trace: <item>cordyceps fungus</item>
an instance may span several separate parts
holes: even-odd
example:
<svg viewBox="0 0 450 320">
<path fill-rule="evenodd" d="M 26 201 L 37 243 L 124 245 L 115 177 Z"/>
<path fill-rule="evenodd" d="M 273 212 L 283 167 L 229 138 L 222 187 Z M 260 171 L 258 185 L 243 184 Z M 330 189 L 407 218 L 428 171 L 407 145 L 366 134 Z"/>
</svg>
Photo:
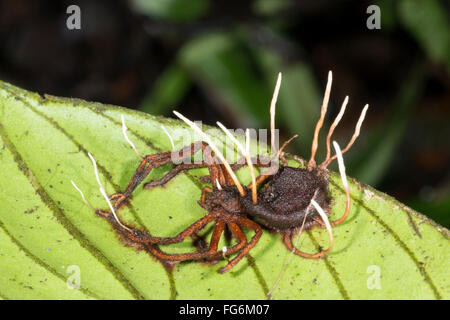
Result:
<svg viewBox="0 0 450 320">
<path fill-rule="evenodd" d="M 310 159 L 306 168 L 289 167 L 282 150 L 295 136 L 285 143 L 279 150 L 275 149 L 274 137 L 275 123 L 275 106 L 281 82 L 281 73 L 278 78 L 270 108 L 271 126 L 271 143 L 275 156 L 269 159 L 277 165 L 263 160 L 263 156 L 252 158 L 249 149 L 250 136 L 246 130 L 246 148 L 220 123 L 217 124 L 237 146 L 245 161 L 230 164 L 209 136 L 200 129 L 196 124 L 174 110 L 175 114 L 201 136 L 201 140 L 193 143 L 179 150 L 147 155 L 142 157 L 126 134 L 126 126 L 122 117 L 123 133 L 127 141 L 142 160 L 124 191 L 107 197 L 100 183 L 100 190 L 106 197 L 110 210 L 95 210 L 98 215 L 105 218 L 121 236 L 147 250 L 157 258 L 167 262 L 176 262 L 190 260 L 215 260 L 224 258 L 229 262 L 218 271 L 222 274 L 234 267 L 258 242 L 263 232 L 263 227 L 280 234 L 284 245 L 294 254 L 307 258 L 317 259 L 332 251 L 333 241 L 332 227 L 344 222 L 350 210 L 350 195 L 342 155 L 349 150 L 357 138 L 368 107 L 365 106 L 357 123 L 355 131 L 348 144 L 342 151 L 337 143 L 333 142 L 335 154 L 331 156 L 331 136 L 343 115 L 348 101 L 346 96 L 340 111 L 330 127 L 326 140 L 327 155 L 322 164 L 316 165 L 315 157 L 318 146 L 318 138 L 326 113 L 331 90 L 332 76 L 330 71 L 321 109 L 321 113 L 314 132 Z M 163 186 L 178 174 L 191 169 L 204 167 L 208 168 L 211 185 L 203 188 L 199 204 L 207 214 L 173 237 L 164 237 L 154 236 L 121 222 L 117 214 L 120 208 L 128 203 L 134 190 L 139 186 L 153 169 L 168 164 L 174 164 L 173 168 L 159 180 L 150 181 L 143 186 L 147 189 Z M 339 169 L 346 196 L 346 205 L 344 214 L 338 219 L 332 222 L 328 221 L 331 199 L 328 187 L 328 165 L 336 159 L 338 160 Z M 317 225 L 326 228 L 329 234 L 329 244 L 327 249 L 321 249 L 316 253 L 309 253 L 299 250 L 293 242 L 294 236 Z M 206 247 L 199 251 L 182 253 L 167 253 L 159 249 L 158 245 L 167 245 L 181 242 L 203 229 L 210 223 L 214 223 L 211 239 Z M 234 172 L 246 164 L 249 168 L 251 177 L 250 185 L 244 186 L 240 182 Z M 226 228 L 238 242 L 234 246 L 218 248 L 219 242 Z M 198 163 L 187 162 L 198 152 L 203 152 L 203 160 Z M 250 240 L 246 238 L 243 228 L 254 230 L 254 234 Z M 267 168 L 259 175 L 255 176 L 255 168 Z M 173 148 L 173 141 L 170 135 L 163 129 L 170 138 Z M 236 254 L 232 259 L 227 258 Z"/>
</svg>

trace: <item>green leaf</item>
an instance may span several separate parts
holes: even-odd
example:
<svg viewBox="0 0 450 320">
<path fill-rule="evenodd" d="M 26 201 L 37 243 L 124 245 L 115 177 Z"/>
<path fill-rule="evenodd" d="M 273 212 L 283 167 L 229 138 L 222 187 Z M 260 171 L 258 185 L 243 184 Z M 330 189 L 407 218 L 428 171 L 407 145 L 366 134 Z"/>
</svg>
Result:
<svg viewBox="0 0 450 320">
<path fill-rule="evenodd" d="M 433 0 L 424 1 L 418 0 L 403 0 L 398 3 L 399 7 L 400 19 L 404 26 L 418 42 L 428 54 L 430 58 L 436 62 L 445 63 L 450 72 L 450 26 L 448 13 L 446 9 L 441 5 L 439 1 Z"/>
<path fill-rule="evenodd" d="M 380 127 L 373 131 L 365 148 L 359 150 L 359 154 L 354 157 L 354 160 L 349 162 L 349 166 L 356 177 L 360 180 L 370 184 L 375 185 L 381 181 L 386 173 L 398 147 L 401 143 L 406 131 L 412 114 L 417 104 L 417 98 L 423 89 L 424 81 L 424 66 L 420 63 L 413 66 L 404 83 L 400 87 L 397 95 L 392 104 L 392 110 L 387 118 Z"/>
<path fill-rule="evenodd" d="M 157 80 L 151 92 L 143 100 L 139 109 L 144 112 L 155 114 L 160 114 L 176 106 L 186 93 L 190 86 L 190 79 L 186 73 L 178 64 L 174 63 L 165 70 Z"/>
<path fill-rule="evenodd" d="M 106 204 L 100 194 L 87 152 L 91 152 L 98 162 L 101 179 L 108 193 L 123 190 L 140 161 L 122 137 L 120 116 L 124 114 L 129 130 L 129 135 L 141 152 L 150 154 L 171 149 L 170 140 L 159 127 L 162 123 L 175 139 L 176 147 L 182 147 L 186 128 L 178 121 L 156 117 L 122 108 L 71 99 L 34 94 L 0 82 L 0 298 L 8 299 L 263 299 L 275 282 L 289 255 L 277 235 L 266 231 L 250 256 L 225 275 L 216 272 L 226 261 L 213 265 L 195 262 L 179 263 L 170 272 L 145 252 L 124 246 L 107 222 L 88 208 L 69 181 L 74 180 L 95 207 L 106 208 Z M 274 299 L 423 299 L 450 298 L 450 286 L 448 275 L 450 256 L 449 231 L 384 194 L 355 181 L 351 181 L 352 210 L 346 222 L 334 229 L 335 249 L 322 260 L 310 260 L 294 256 L 273 295 Z M 207 171 L 201 169 L 178 176 L 165 187 L 151 190 L 136 189 L 131 208 L 125 208 L 118 213 L 123 220 L 146 228 L 154 235 L 173 236 L 206 213 L 198 205 L 201 184 L 198 177 Z M 302 251 L 316 251 L 318 245 L 327 246 L 327 231 L 314 229 L 303 234 L 300 243 Z M 331 172 L 332 220 L 342 215 L 345 197 L 337 175 Z M 73 266 L 80 268 L 81 290 L 71 289 L 65 283 L 73 279 Z M 179 245 L 163 248 L 170 251 L 194 251 L 193 243 L 187 241 Z M 170 168 L 161 167 L 151 172 L 149 180 L 163 175 Z M 379 271 L 380 289 L 371 287 Z M 293 156 L 290 165 L 301 165 L 302 159 Z M 239 172 L 240 179 L 248 181 L 246 170 Z M 221 137 L 216 129 L 213 133 L 217 140 Z"/>
<path fill-rule="evenodd" d="M 178 22 L 187 22 L 199 18 L 205 14 L 209 6 L 209 0 L 191 0 L 188 2 L 180 0 L 132 0 L 133 4 L 137 10 L 144 14 L 160 18 Z"/>
</svg>

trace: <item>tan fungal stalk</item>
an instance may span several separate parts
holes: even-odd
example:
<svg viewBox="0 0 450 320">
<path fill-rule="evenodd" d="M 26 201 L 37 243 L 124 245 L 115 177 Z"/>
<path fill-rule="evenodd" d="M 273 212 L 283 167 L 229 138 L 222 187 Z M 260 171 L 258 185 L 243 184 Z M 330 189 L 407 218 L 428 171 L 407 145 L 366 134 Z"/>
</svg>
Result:
<svg viewBox="0 0 450 320">
<path fill-rule="evenodd" d="M 323 125 L 324 120 L 328 105 L 331 90 L 332 80 L 332 73 L 330 70 L 328 74 L 328 79 L 325 92 L 321 109 L 321 113 L 320 118 L 316 125 L 314 133 L 313 141 L 311 149 L 311 157 L 308 163 L 308 169 L 311 170 L 316 166 L 315 157 L 316 151 L 317 153 L 318 143 L 318 138 L 320 130 Z"/>
<path fill-rule="evenodd" d="M 339 112 L 335 119 L 330 127 L 327 137 L 326 141 L 327 153 L 326 158 L 324 162 L 327 162 L 330 158 L 331 154 L 331 150 L 330 143 L 331 137 L 335 129 L 339 123 L 345 111 L 346 106 L 348 102 L 349 97 L 347 96 L 346 96 Z"/>
<path fill-rule="evenodd" d="M 235 184 L 240 194 L 244 197 L 246 193 L 234 172 L 233 171 L 230 165 L 220 151 L 212 141 L 210 137 L 201 130 L 196 124 L 185 117 L 178 112 L 177 111 L 173 111 L 176 116 L 182 120 L 188 125 L 204 139 L 215 153 L 217 157 L 221 160 L 231 177 Z"/>
<path fill-rule="evenodd" d="M 294 139 L 298 137 L 298 135 L 296 134 L 293 136 L 282 145 L 282 147 L 278 150 L 276 158 L 278 159 L 281 155 L 285 147 Z"/>
<path fill-rule="evenodd" d="M 138 157 L 143 158 L 142 156 L 137 149 L 133 143 L 129 138 L 127 134 L 127 127 L 125 123 L 125 120 L 123 115 L 121 115 L 122 125 L 122 131 L 125 138 L 125 139 L 135 152 L 136 153 Z"/>
<path fill-rule="evenodd" d="M 360 133 L 360 129 L 365 118 L 365 116 L 369 106 L 370 105 L 366 104 L 362 111 L 355 128 L 355 130 L 353 135 L 346 147 L 342 150 L 342 154 L 346 153 L 350 148 L 353 144 L 359 135 Z M 337 158 L 336 154 L 329 159 L 323 162 L 320 166 L 321 167 L 326 167 L 333 161 Z"/>
<path fill-rule="evenodd" d="M 100 192 L 107 202 L 116 221 L 120 226 L 132 233 L 133 233 L 133 231 L 121 223 L 116 213 L 104 188 L 101 182 L 98 174 L 98 170 L 96 162 L 93 156 L 89 153 L 88 154 L 88 155 L 93 163 L 95 175 L 100 188 L 99 187 Z"/>
</svg>

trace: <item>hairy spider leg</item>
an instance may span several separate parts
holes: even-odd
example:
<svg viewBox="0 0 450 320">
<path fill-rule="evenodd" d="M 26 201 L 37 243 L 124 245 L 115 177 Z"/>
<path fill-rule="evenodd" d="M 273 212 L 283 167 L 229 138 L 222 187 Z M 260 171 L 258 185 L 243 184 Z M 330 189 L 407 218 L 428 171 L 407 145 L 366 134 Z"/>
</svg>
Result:
<svg viewBox="0 0 450 320">
<path fill-rule="evenodd" d="M 225 273 L 235 266 L 240 260 L 246 256 L 251 249 L 255 246 L 262 234 L 262 230 L 259 225 L 248 219 L 240 216 L 236 222 L 225 222 L 218 220 L 215 225 L 211 239 L 208 251 L 190 253 L 172 254 L 167 254 L 158 249 L 152 248 L 152 254 L 158 258 L 167 261 L 174 261 L 199 260 L 203 259 L 208 260 L 215 260 L 225 255 L 227 256 L 240 251 L 240 252 L 236 257 L 229 261 L 227 265 L 219 270 L 220 273 Z M 226 249 L 226 251 L 218 250 L 218 245 L 221 235 L 225 228 L 226 225 L 231 231 L 234 237 L 237 239 L 238 243 L 233 246 Z M 255 234 L 252 238 L 249 243 L 241 229 L 242 226 L 255 230 Z"/>
<path fill-rule="evenodd" d="M 308 259 L 318 259 L 320 258 L 330 251 L 331 251 L 331 246 L 327 249 L 314 254 L 306 253 L 295 248 L 292 242 L 293 241 L 294 233 L 290 231 L 285 233 L 284 232 L 282 240 L 287 249 L 294 252 L 295 254 Z"/>
<path fill-rule="evenodd" d="M 173 237 L 156 237 L 145 234 L 133 228 L 131 233 L 127 233 L 112 219 L 110 213 L 102 210 L 97 210 L 96 213 L 104 217 L 124 236 L 135 243 L 143 244 L 155 257 L 167 261 L 178 261 L 208 259 L 207 260 L 217 259 L 219 255 L 229 255 L 237 252 L 244 248 L 243 253 L 230 261 L 231 265 L 222 272 L 225 272 L 230 269 L 245 256 L 248 252 L 256 243 L 261 235 L 257 232 L 249 244 L 240 228 L 240 223 L 255 230 L 255 224 L 251 221 L 242 217 L 233 218 L 226 217 L 224 222 L 219 218 L 220 214 L 216 213 L 209 213 L 204 217 L 195 222 L 177 235 Z M 208 250 L 200 252 L 175 254 L 168 254 L 159 249 L 157 245 L 161 244 L 165 245 L 178 243 L 202 229 L 209 223 L 215 220 L 217 220 L 214 227 L 213 233 Z M 225 167 L 217 162 L 217 159 L 209 148 L 208 144 L 203 142 L 202 145 L 205 161 L 200 165 L 209 167 L 211 180 L 221 181 L 222 185 L 233 186 L 234 182 Z M 167 154 L 161 154 L 153 158 L 153 162 L 143 160 L 132 180 L 126 190 L 129 196 L 134 188 L 147 176 L 153 167 L 164 164 L 167 158 Z M 237 244 L 229 248 L 224 252 L 217 252 L 218 243 L 225 227 L 228 226 L 234 237 L 238 240 Z M 202 191 L 201 202 L 204 202 L 206 198 L 206 193 L 214 191 L 209 187 L 205 187 Z M 187 166 L 179 165 L 182 169 L 176 170 L 172 169 L 172 173 L 168 178 L 172 178 L 177 174 L 183 171 Z M 152 184 L 152 187 L 165 184 L 170 180 L 163 178 Z M 189 149 L 193 154 L 200 149 L 195 150 L 195 142 Z M 187 148 L 184 148 L 177 153 L 181 154 L 182 150 Z M 235 224 L 232 219 L 238 220 Z"/>
<path fill-rule="evenodd" d="M 227 225 L 228 229 L 232 232 L 233 236 L 238 240 L 237 244 L 227 248 L 226 249 L 225 251 L 221 251 L 207 258 L 207 260 L 215 260 L 226 255 L 230 255 L 235 253 L 242 249 L 246 244 L 247 246 L 247 239 L 239 226 L 234 222 L 228 222 Z"/>
<path fill-rule="evenodd" d="M 259 157 L 253 157 L 251 158 L 254 165 L 255 166 L 259 168 L 262 167 L 271 167 L 270 158 L 262 156 L 257 156 Z M 235 163 L 231 165 L 232 170 L 235 172 L 244 167 L 247 166 L 244 156 Z M 202 176 L 200 180 L 204 183 L 213 183 L 210 177 L 208 176 Z"/>
<path fill-rule="evenodd" d="M 228 271 L 238 263 L 255 246 L 262 234 L 262 229 L 255 223 L 247 218 L 239 217 L 236 222 L 225 222 L 218 220 L 215 225 L 208 250 L 201 252 L 174 254 L 167 254 L 154 245 L 159 244 L 171 244 L 183 241 L 187 237 L 200 230 L 208 223 L 214 220 L 211 213 L 207 215 L 183 231 L 175 237 L 169 238 L 160 238 L 157 243 L 142 241 L 142 239 L 134 238 L 133 240 L 137 242 L 141 242 L 148 247 L 149 251 L 156 257 L 163 260 L 177 262 L 189 260 L 216 260 L 219 258 L 233 254 L 242 250 L 234 259 L 230 260 L 226 266 L 219 270 L 220 274 Z M 226 225 L 237 240 L 238 243 L 226 249 L 226 251 L 218 251 L 218 245 L 220 237 Z M 242 226 L 250 228 L 256 232 L 249 244 L 241 228 Z M 156 236 L 150 239 L 156 239 Z M 113 219 L 110 223 L 114 223 Z"/>
<path fill-rule="evenodd" d="M 295 230 L 288 230 L 283 234 L 282 241 L 288 250 L 296 254 L 305 258 L 312 259 L 318 259 L 332 250 L 334 242 L 333 237 L 331 226 L 323 209 L 315 202 L 314 198 L 317 193 L 317 189 L 312 199 L 306 210 L 305 218 L 309 211 L 313 205 L 321 217 L 326 227 L 329 234 L 330 240 L 329 247 L 325 250 L 321 250 L 320 252 L 313 254 L 307 253 L 297 249 L 293 242 L 293 238 L 295 234 Z M 300 231 L 300 234 L 303 229 L 303 224 Z M 297 243 L 300 235 L 298 235 L 296 243 Z"/>
<path fill-rule="evenodd" d="M 110 212 L 105 211 L 98 209 L 96 213 L 106 218 L 111 225 L 123 236 L 137 244 L 143 245 L 154 256 L 165 261 L 174 261 L 197 260 L 207 258 L 207 257 L 217 253 L 218 242 L 223 231 L 225 224 L 221 221 L 216 222 L 208 251 L 190 253 L 174 254 L 168 254 L 162 251 L 157 245 L 162 244 L 170 244 L 182 242 L 185 238 L 202 229 L 210 222 L 214 221 L 214 215 L 210 213 L 204 217 L 195 222 L 190 226 L 176 236 L 167 238 L 153 237 L 147 234 L 145 234 L 133 228 L 133 232 L 131 234 L 123 230 L 123 229 L 112 216 Z"/>
<path fill-rule="evenodd" d="M 214 190 L 210 187 L 207 186 L 202 189 L 201 199 L 200 202 L 203 203 L 204 203 L 206 199 L 206 194 L 209 193 L 210 193 Z"/>
<path fill-rule="evenodd" d="M 225 224 L 230 230 L 239 243 L 227 249 L 225 252 L 217 250 L 219 240 L 224 228 L 223 223 L 218 217 L 210 243 L 209 250 L 203 252 L 176 254 L 167 254 L 158 249 L 153 251 L 153 254 L 160 259 L 171 261 L 200 260 L 198 259 L 214 260 L 219 258 L 224 255 L 230 255 L 239 252 L 239 254 L 229 262 L 226 266 L 219 270 L 220 274 L 228 271 L 238 263 L 255 246 L 262 234 L 262 230 L 259 225 L 244 217 L 233 217 L 234 221 L 230 221 L 225 217 Z M 175 237 L 166 240 L 162 238 L 156 239 L 154 236 L 152 239 L 157 240 L 157 244 L 169 244 L 182 241 L 188 236 L 204 227 L 208 223 L 214 221 L 213 217 L 211 221 L 203 221 L 199 225 L 195 223 Z M 216 179 L 221 173 L 226 176 L 227 170 L 220 165 L 215 164 L 210 166 L 210 176 L 212 180 Z M 240 227 L 246 227 L 254 230 L 255 234 L 249 243 Z M 206 197 L 206 192 L 212 192 L 211 187 L 205 187 L 202 191 L 201 201 L 204 202 Z M 235 185 L 231 177 L 228 177 L 225 185 Z M 227 214 L 223 211 L 214 214 L 219 217 Z"/>
<path fill-rule="evenodd" d="M 234 258 L 223 268 L 219 269 L 219 273 L 224 273 L 228 271 L 237 264 L 240 260 L 246 256 L 249 252 L 256 244 L 259 240 L 262 234 L 262 228 L 258 224 L 247 218 L 243 217 L 239 217 L 237 223 L 241 227 L 246 227 L 254 230 L 255 234 L 247 245 L 240 251 L 238 255 Z"/>
<path fill-rule="evenodd" d="M 207 167 L 207 161 L 196 164 L 181 164 L 177 165 L 173 168 L 160 179 L 151 181 L 145 184 L 144 187 L 146 189 L 150 189 L 156 187 L 161 187 L 165 186 L 168 182 L 174 178 L 179 174 L 195 168 Z M 224 181 L 227 181 L 227 185 L 234 185 L 232 178 L 226 174 L 225 168 L 221 165 L 222 171 L 221 173 L 218 172 L 216 167 L 212 169 L 216 174 L 220 174 L 220 180 L 222 180 L 222 183 L 219 181 L 220 184 L 224 183 Z M 213 183 L 209 179 L 207 182 Z M 210 176 L 205 176 L 208 177 Z"/>
<path fill-rule="evenodd" d="M 172 152 L 167 152 L 145 156 L 138 167 L 125 190 L 123 193 L 117 193 L 110 196 L 110 200 L 115 200 L 114 207 L 117 210 L 130 198 L 132 193 L 136 188 L 148 175 L 152 169 L 169 163 L 180 162 L 184 159 L 192 156 L 200 150 L 204 151 L 209 146 L 204 142 L 195 142 L 188 146 L 184 147 L 178 151 Z M 178 173 L 193 168 L 204 167 L 208 165 L 204 162 L 197 164 L 180 164 L 180 168 L 175 170 L 172 174 L 175 177 L 174 173 L 178 171 Z M 158 185 L 164 185 L 169 179 L 167 181 L 162 178 L 159 184 L 154 183 L 149 185 L 149 188 Z"/>
<path fill-rule="evenodd" d="M 155 187 L 164 187 L 167 183 L 178 175 L 178 174 L 183 173 L 191 169 L 206 167 L 206 164 L 202 162 L 203 163 L 193 164 L 181 164 L 177 165 L 173 168 L 161 178 L 157 180 L 152 180 L 143 185 L 145 189 L 151 189 Z"/>
<path fill-rule="evenodd" d="M 207 259 L 209 260 L 216 259 L 222 255 L 229 255 L 244 249 L 222 269 L 222 273 L 227 271 L 240 261 L 257 242 L 262 233 L 257 230 L 258 225 L 247 219 L 242 217 L 237 217 L 237 223 L 230 221 L 224 222 L 219 218 L 215 224 L 210 243 L 209 250 L 202 252 L 175 254 L 167 254 L 158 249 L 151 252 L 158 258 L 169 261 L 178 261 Z M 222 216 L 219 212 L 209 214 L 196 222 L 176 236 L 171 238 L 147 237 L 148 243 L 161 244 L 171 244 L 183 241 L 187 237 L 207 226 L 205 225 L 215 220 L 214 216 L 218 217 Z M 205 153 L 205 159 L 207 163 L 210 163 L 209 167 L 211 180 L 222 180 L 221 184 L 229 186 L 235 185 L 233 179 L 227 174 L 228 172 L 223 166 L 214 161 L 215 159 L 212 153 Z M 226 224 L 234 236 L 238 241 L 238 243 L 225 251 L 218 252 L 217 249 L 220 238 Z M 249 244 L 240 228 L 239 223 L 245 226 L 249 226 L 257 232 Z M 205 187 L 202 191 L 201 201 L 204 202 L 206 197 L 206 192 L 212 192 L 211 187 Z M 222 211 L 222 215 L 226 213 Z"/>
<path fill-rule="evenodd" d="M 163 252 L 159 250 L 152 252 L 157 258 L 167 261 L 178 261 L 195 260 L 199 260 L 204 259 L 216 253 L 217 253 L 218 245 L 221 235 L 225 227 L 225 223 L 221 221 L 217 221 L 214 228 L 209 247 L 208 251 L 198 252 L 186 253 L 168 254 Z"/>
</svg>

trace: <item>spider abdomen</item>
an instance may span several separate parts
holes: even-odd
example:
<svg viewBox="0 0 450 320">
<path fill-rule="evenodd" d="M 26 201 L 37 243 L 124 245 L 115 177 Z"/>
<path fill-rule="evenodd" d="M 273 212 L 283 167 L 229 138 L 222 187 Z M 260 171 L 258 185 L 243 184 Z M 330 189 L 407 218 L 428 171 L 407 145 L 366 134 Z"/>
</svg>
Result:
<svg viewBox="0 0 450 320">
<path fill-rule="evenodd" d="M 330 199 L 328 195 L 328 184 L 327 177 L 315 170 L 309 171 L 305 169 L 289 167 L 281 167 L 276 174 L 258 193 L 258 202 L 255 206 L 250 199 L 245 198 L 242 202 L 243 207 L 248 215 L 257 217 L 265 221 L 268 226 L 274 229 L 281 230 L 300 227 L 304 222 L 307 229 L 314 221 L 318 214 L 314 208 L 310 205 L 312 197 L 327 213 L 329 209 Z"/>
</svg>

